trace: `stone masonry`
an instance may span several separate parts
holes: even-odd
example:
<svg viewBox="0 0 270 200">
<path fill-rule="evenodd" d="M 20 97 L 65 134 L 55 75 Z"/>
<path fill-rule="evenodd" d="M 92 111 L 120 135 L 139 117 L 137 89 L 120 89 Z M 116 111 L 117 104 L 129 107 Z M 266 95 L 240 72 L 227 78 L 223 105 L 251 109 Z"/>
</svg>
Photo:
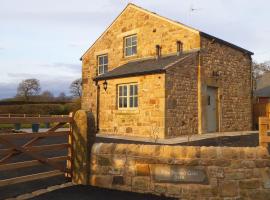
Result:
<svg viewBox="0 0 270 200">
<path fill-rule="evenodd" d="M 218 87 L 219 101 L 219 114 L 221 119 L 220 124 L 220 131 L 236 131 L 251 130 L 252 126 L 252 105 L 251 62 L 251 56 L 226 45 L 225 45 L 205 37 L 201 37 L 202 59 L 201 66 L 202 64 L 202 75 L 203 79 L 202 84 L 202 90 L 205 90 L 207 85 L 210 86 Z M 219 72 L 220 78 L 216 79 L 212 76 L 213 71 Z M 204 97 L 202 105 L 206 104 L 206 98 Z M 205 119 L 205 115 L 203 115 L 201 119 Z M 203 124 L 204 128 L 207 125 Z"/>
<path fill-rule="evenodd" d="M 83 82 L 82 109 L 92 112 L 97 121 L 100 133 L 150 137 L 167 138 L 185 135 L 207 133 L 207 97 L 206 90 L 208 86 L 217 88 L 218 97 L 217 107 L 217 131 L 223 132 L 232 131 L 243 131 L 250 130 L 252 123 L 251 100 L 252 96 L 251 89 L 251 56 L 249 52 L 216 38 L 210 38 L 201 32 L 197 30 L 165 18 L 134 5 L 130 3 L 117 18 L 89 49 L 82 57 L 82 76 Z M 156 57 L 156 44 L 161 46 L 161 56 L 176 54 L 177 48 L 176 44 L 177 40 L 183 42 L 183 52 L 194 51 L 199 51 L 196 58 L 192 58 L 188 63 L 170 68 L 163 74 L 142 75 L 134 77 L 107 80 L 109 89 L 105 92 L 102 87 L 103 81 L 96 82 L 92 79 L 97 76 L 97 55 L 108 54 L 108 67 L 109 71 L 125 63 L 143 59 Z M 139 83 L 139 106 L 136 111 L 132 110 L 121 111 L 117 109 L 117 84 L 135 82 Z M 128 57 L 124 57 L 124 37 L 137 34 L 137 55 Z M 100 85 L 100 97 L 99 108 L 97 108 L 97 85 Z M 218 77 L 212 74 L 217 73 Z"/>
<path fill-rule="evenodd" d="M 265 200 L 270 199 L 270 164 L 269 155 L 267 149 L 260 147 L 254 148 L 248 147 L 249 148 L 208 147 L 172 146 L 148 145 L 118 144 L 107 144 L 97 143 L 93 146 L 91 158 L 91 171 L 90 184 L 96 186 L 134 192 L 149 193 L 171 197 L 175 197 L 184 200 L 190 199 L 211 200 L 233 200 L 237 199 L 254 200 Z M 204 182 L 200 183 L 187 183 L 175 182 L 175 178 L 179 178 L 174 170 L 183 167 L 187 169 L 194 169 L 202 171 L 206 174 L 206 178 Z M 155 177 L 166 177 L 168 173 L 168 169 L 171 169 L 172 178 L 164 182 L 157 181 Z"/>
<path fill-rule="evenodd" d="M 105 92 L 102 88 L 100 94 L 100 106 L 101 110 L 100 115 L 100 132 L 110 134 L 121 135 L 125 135 L 125 134 L 145 137 L 160 138 L 164 138 L 164 128 L 165 124 L 164 119 L 165 95 L 165 74 L 154 74 L 145 76 L 116 79 L 108 80 L 108 88 Z M 118 110 L 116 100 L 117 102 L 117 85 L 123 83 L 132 83 L 134 82 L 138 83 L 138 93 L 139 105 L 138 109 L 132 110 Z"/>
</svg>

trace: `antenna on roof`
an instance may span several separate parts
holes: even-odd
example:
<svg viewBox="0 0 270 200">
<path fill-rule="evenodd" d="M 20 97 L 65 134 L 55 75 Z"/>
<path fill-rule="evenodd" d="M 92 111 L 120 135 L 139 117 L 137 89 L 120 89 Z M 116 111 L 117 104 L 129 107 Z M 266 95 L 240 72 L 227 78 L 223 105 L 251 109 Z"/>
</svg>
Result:
<svg viewBox="0 0 270 200">
<path fill-rule="evenodd" d="M 191 23 L 191 15 L 195 12 L 202 10 L 202 9 L 194 7 L 194 6 L 195 5 L 191 4 L 189 9 L 188 16 L 188 22 Z"/>
</svg>

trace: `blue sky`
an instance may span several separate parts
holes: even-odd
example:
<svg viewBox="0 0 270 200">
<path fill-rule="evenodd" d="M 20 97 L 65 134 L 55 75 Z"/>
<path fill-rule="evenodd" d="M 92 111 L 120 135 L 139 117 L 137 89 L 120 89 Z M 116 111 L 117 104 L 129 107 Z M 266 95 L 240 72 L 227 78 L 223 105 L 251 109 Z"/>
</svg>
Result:
<svg viewBox="0 0 270 200">
<path fill-rule="evenodd" d="M 138 0 L 131 1 L 121 0 L 101 0 L 97 1 L 83 0 L 0 0 L 0 67 L 1 71 L 0 78 L 0 98 L 13 97 L 16 93 L 16 89 L 19 82 L 24 79 L 31 78 L 36 78 L 40 80 L 42 89 L 51 91 L 56 95 L 63 91 L 68 94 L 68 87 L 73 80 L 81 76 L 81 62 L 79 58 L 96 39 L 106 28 L 129 2 L 131 2 L 161 15 L 186 24 L 240 46 L 254 52 L 253 60 L 260 62 L 270 60 L 270 26 L 268 26 L 270 15 L 269 9 L 270 2 L 266 0 L 249 1 L 243 0 Z M 192 7 L 195 11 L 191 12 Z"/>
</svg>

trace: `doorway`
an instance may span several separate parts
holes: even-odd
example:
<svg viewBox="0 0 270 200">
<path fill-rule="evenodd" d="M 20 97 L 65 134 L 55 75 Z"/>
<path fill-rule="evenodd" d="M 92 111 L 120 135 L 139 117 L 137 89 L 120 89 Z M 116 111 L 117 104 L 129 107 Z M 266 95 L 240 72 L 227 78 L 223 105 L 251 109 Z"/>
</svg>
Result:
<svg viewBox="0 0 270 200">
<path fill-rule="evenodd" d="M 217 132 L 218 130 L 218 111 L 217 94 L 217 90 L 219 90 L 215 87 L 209 87 L 208 85 L 207 90 L 207 131 L 210 132 Z"/>
</svg>

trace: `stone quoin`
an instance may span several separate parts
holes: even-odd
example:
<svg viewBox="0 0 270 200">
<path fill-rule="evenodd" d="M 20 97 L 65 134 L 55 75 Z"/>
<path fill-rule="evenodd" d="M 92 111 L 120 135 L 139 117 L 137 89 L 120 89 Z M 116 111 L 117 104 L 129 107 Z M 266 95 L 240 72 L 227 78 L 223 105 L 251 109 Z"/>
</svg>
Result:
<svg viewBox="0 0 270 200">
<path fill-rule="evenodd" d="M 245 131 L 252 129 L 252 94 L 251 57 L 253 53 L 235 45 L 190 27 L 158 15 L 133 4 L 129 4 L 86 52 L 81 58 L 82 62 L 82 86 L 83 90 L 82 101 L 82 109 L 92 112 L 95 118 L 96 132 L 103 134 L 108 134 L 162 138 L 170 138 L 190 134 L 200 134 L 210 132 Z"/>
</svg>

